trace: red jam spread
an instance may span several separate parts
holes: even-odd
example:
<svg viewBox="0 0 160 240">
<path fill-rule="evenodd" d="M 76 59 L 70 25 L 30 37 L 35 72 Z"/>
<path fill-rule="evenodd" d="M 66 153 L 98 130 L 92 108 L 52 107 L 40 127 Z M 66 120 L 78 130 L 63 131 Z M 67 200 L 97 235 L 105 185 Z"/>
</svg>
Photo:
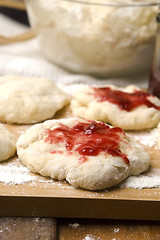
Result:
<svg viewBox="0 0 160 240">
<path fill-rule="evenodd" d="M 87 122 L 89 123 L 80 122 L 71 128 L 65 125 L 61 124 L 56 128 L 52 130 L 48 129 L 46 129 L 47 133 L 48 136 L 45 138 L 45 142 L 52 144 L 53 143 L 64 143 L 66 149 L 69 154 L 71 154 L 73 150 L 78 152 L 80 156 L 80 162 L 83 162 L 87 160 L 87 156 L 98 156 L 100 152 L 105 152 L 113 156 L 121 157 L 125 162 L 127 164 L 129 164 L 129 160 L 125 154 L 123 154 L 119 148 L 119 144 L 122 139 L 121 139 L 125 134 L 122 129 L 118 128 L 110 128 L 107 124 L 99 122 L 99 123 L 93 121 Z"/>
<path fill-rule="evenodd" d="M 123 110 L 125 110 L 129 112 L 138 107 L 142 105 L 144 105 L 148 107 L 149 108 L 154 108 L 158 110 L 160 110 L 160 106 L 158 106 L 149 101 L 147 98 L 152 95 L 146 92 L 142 91 L 135 90 L 133 93 L 129 93 L 118 90 L 115 90 L 108 87 L 103 87 L 105 88 L 93 88 L 94 92 L 93 94 L 99 103 L 100 102 L 108 101 L 111 103 L 118 105 L 119 108 Z"/>
</svg>

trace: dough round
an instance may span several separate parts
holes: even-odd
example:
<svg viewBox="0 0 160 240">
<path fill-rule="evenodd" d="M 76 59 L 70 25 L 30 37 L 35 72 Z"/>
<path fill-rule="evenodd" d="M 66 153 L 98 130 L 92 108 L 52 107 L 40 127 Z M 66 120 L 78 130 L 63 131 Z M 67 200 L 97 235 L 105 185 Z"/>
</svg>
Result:
<svg viewBox="0 0 160 240">
<path fill-rule="evenodd" d="M 26 78 L 14 76 L 4 76 L 0 78 L 0 121 L 3 122 L 10 123 L 27 124 L 39 122 L 52 118 L 56 112 L 62 108 L 67 104 L 68 104 L 69 100 L 68 96 L 59 89 L 55 85 L 52 81 L 44 78 Z"/>
<path fill-rule="evenodd" d="M 101 122 L 90 121 L 77 118 L 67 118 L 69 119 L 53 120 L 48 120 L 43 123 L 32 126 L 25 134 L 21 135 L 17 143 L 17 151 L 20 161 L 33 172 L 38 173 L 44 176 L 59 180 L 63 180 L 66 179 L 71 185 L 85 189 L 92 190 L 99 190 L 111 187 L 121 182 L 130 175 L 137 175 L 148 169 L 150 162 L 150 158 L 148 154 L 144 149 L 143 146 L 135 142 L 120 129 L 118 128 L 112 128 Z M 92 153 L 97 151 L 102 144 L 104 137 L 104 130 L 97 130 L 99 134 L 95 145 L 95 134 L 90 134 L 95 125 L 97 129 L 98 129 L 103 125 L 112 131 L 120 131 L 117 137 L 121 139 L 118 143 L 118 152 L 114 155 L 113 147 L 110 149 L 111 153 L 107 152 L 105 150 L 99 151 L 97 155 Z M 78 130 L 82 133 L 74 133 L 75 129 L 83 129 L 77 126 L 85 125 L 85 131 Z M 129 165 L 122 156 L 118 155 L 121 152 L 129 161 Z M 104 149 L 110 146 L 107 142 Z M 112 136 L 109 140 L 114 142 Z"/>
<path fill-rule="evenodd" d="M 0 124 L 0 161 L 2 161 L 6 160 L 14 155 L 16 151 L 16 139 L 14 135 L 8 131 L 4 125 Z"/>
<path fill-rule="evenodd" d="M 125 130 L 139 130 L 152 128 L 156 126 L 160 120 L 160 108 L 159 110 L 152 107 L 148 107 L 144 105 L 139 106 L 130 111 L 127 111 L 119 108 L 118 105 L 112 103 L 108 101 L 99 101 L 95 98 L 93 87 L 87 86 L 82 89 L 75 92 L 73 99 L 71 103 L 71 108 L 74 115 L 75 116 L 93 120 L 103 121 L 112 125 L 116 127 L 119 127 Z M 140 90 L 137 86 L 129 86 L 125 88 L 117 88 L 111 85 L 104 86 L 115 90 L 119 90 L 125 92 L 132 93 L 136 90 Z M 160 100 L 156 97 L 150 95 L 147 99 L 151 102 L 160 107 Z"/>
</svg>

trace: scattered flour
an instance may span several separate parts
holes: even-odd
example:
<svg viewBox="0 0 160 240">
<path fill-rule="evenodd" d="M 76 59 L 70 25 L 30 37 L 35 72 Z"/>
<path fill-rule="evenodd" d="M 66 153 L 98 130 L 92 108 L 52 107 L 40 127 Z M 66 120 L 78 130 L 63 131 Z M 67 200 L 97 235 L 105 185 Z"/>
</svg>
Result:
<svg viewBox="0 0 160 240">
<path fill-rule="evenodd" d="M 133 137 L 137 140 L 142 144 L 146 146 L 151 147 L 155 146 L 157 144 L 159 132 L 158 128 L 155 128 L 155 129 L 143 131 L 132 132 L 132 131 L 127 132 L 128 134 L 129 135 Z"/>
<path fill-rule="evenodd" d="M 29 174 L 30 172 L 26 167 L 22 166 L 16 166 L 12 164 L 10 165 L 0 165 L 0 182 L 2 182 L 6 184 L 22 184 L 28 182 L 35 181 L 36 179 L 36 177 Z"/>
<path fill-rule="evenodd" d="M 1 163 L 0 168 L 0 182 L 9 185 L 16 184 L 14 185 L 24 184 L 30 182 L 31 182 L 32 185 L 35 186 L 37 182 L 40 183 L 50 184 L 58 186 L 60 188 L 69 189 L 73 189 L 75 188 L 67 184 L 66 183 L 65 185 L 66 181 L 55 181 L 52 179 L 46 178 L 44 177 L 30 172 L 30 170 L 21 163 L 18 158 L 13 158 L 12 160 L 5 162 Z M 46 186 L 45 184 L 44 187 Z"/>
<path fill-rule="evenodd" d="M 91 234 L 87 234 L 85 238 L 82 240 L 101 240 L 101 238 L 96 236 L 94 236 Z"/>
<path fill-rule="evenodd" d="M 69 226 L 75 228 L 75 229 L 79 227 L 81 225 L 79 223 L 75 223 L 73 224 L 69 224 Z"/>
<path fill-rule="evenodd" d="M 33 185 L 37 183 L 37 182 L 41 183 L 52 184 L 57 186 L 60 188 L 69 189 L 73 189 L 75 188 L 69 185 L 64 183 L 67 181 L 61 181 L 63 182 L 56 181 L 32 174 L 27 168 L 22 165 L 18 165 L 18 166 L 14 165 L 14 163 L 9 164 L 5 165 L 0 165 L 0 182 L 4 183 L 5 184 L 23 184 L 28 182 L 32 182 Z M 131 176 L 129 177 L 121 183 L 119 185 L 120 189 L 125 187 L 137 189 L 150 188 L 160 188 L 160 169 L 157 169 L 151 168 L 145 173 L 143 173 L 137 176 Z M 99 193 L 95 192 L 89 194 L 89 196 L 92 197 L 99 195 Z M 75 224 L 72 224 L 72 227 L 76 227 L 75 228 L 79 226 L 76 222 Z M 107 190 L 104 192 L 108 192 L 108 188 Z"/>
<path fill-rule="evenodd" d="M 137 176 L 131 176 L 126 179 L 126 180 L 119 184 L 119 185 L 121 188 L 125 187 L 138 189 L 149 188 L 160 188 L 160 169 L 156 169 L 152 168 L 146 173 L 144 173 Z"/>
<path fill-rule="evenodd" d="M 114 233 L 118 233 L 120 230 L 119 228 L 114 228 Z"/>
</svg>

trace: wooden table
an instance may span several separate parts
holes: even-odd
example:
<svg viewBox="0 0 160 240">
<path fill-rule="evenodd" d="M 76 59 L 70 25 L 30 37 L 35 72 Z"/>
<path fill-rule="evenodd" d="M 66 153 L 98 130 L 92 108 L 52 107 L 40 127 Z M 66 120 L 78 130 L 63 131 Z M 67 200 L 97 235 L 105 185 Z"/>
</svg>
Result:
<svg viewBox="0 0 160 240">
<path fill-rule="evenodd" d="M 142 221 L 115 220 L 85 219 L 64 219 L 60 218 L 56 219 L 52 218 L 37 218 L 15 217 L 0 217 L 0 239 L 3 240 L 58 240 L 83 240 L 88 234 L 93 237 L 97 240 L 146 240 L 160 240 L 160 222 Z"/>
</svg>

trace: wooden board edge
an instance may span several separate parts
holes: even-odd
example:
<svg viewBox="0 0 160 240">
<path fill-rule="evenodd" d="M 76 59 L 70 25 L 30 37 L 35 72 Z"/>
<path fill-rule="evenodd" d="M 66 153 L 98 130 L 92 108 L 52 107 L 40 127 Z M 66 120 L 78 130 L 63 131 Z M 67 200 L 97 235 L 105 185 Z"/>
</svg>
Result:
<svg viewBox="0 0 160 240">
<path fill-rule="evenodd" d="M 156 201 L 140 200 L 136 201 L 126 200 L 121 200 L 117 199 L 115 200 L 91 199 L 83 199 L 83 200 L 75 198 L 64 199 L 60 198 L 54 198 L 46 197 L 42 198 L 38 197 L 12 197 L 0 196 L 0 216 L 14 216 L 37 217 L 53 217 L 86 218 L 114 219 L 142 220 L 149 220 L 160 221 L 160 201 Z"/>
</svg>

